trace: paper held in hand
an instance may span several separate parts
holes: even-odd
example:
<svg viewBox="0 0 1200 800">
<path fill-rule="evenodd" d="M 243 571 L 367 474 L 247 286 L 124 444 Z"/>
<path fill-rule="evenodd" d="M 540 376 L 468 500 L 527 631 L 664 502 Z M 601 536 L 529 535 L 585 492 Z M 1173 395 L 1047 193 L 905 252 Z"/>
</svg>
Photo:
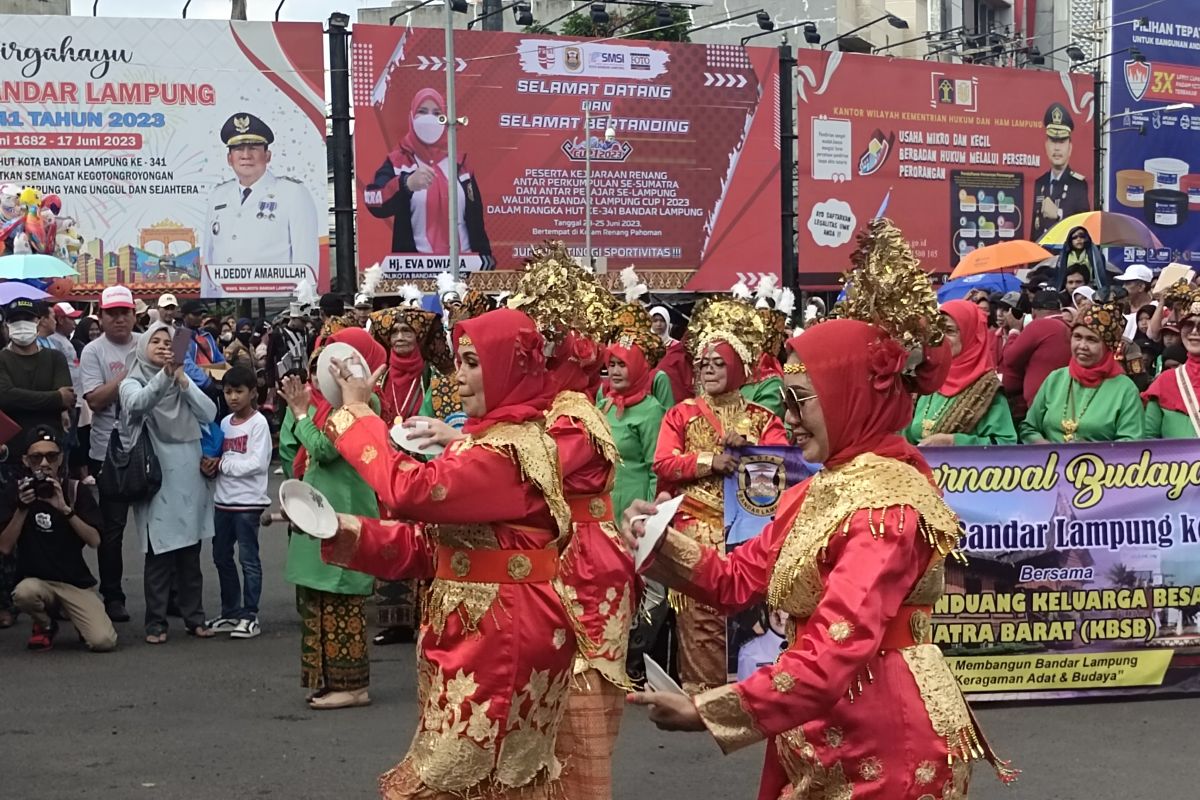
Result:
<svg viewBox="0 0 1200 800">
<path fill-rule="evenodd" d="M 643 655 L 647 691 L 673 693 L 684 695 L 685 693 L 677 682 L 673 680 L 663 667 L 662 667 L 648 655 Z"/>
<path fill-rule="evenodd" d="M 634 522 L 645 520 L 645 533 L 638 541 L 638 545 L 634 555 L 636 569 L 640 570 L 650 555 L 654 552 L 684 500 L 685 494 L 660 503 L 655 514 L 651 515 L 639 515 L 633 518 Z"/>
</svg>

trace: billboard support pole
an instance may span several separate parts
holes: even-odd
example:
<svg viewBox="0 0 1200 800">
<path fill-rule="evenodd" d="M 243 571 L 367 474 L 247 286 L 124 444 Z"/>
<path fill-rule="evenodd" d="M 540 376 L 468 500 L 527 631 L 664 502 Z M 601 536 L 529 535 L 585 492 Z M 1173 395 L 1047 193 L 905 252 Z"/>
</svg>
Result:
<svg viewBox="0 0 1200 800">
<path fill-rule="evenodd" d="M 590 126 L 591 105 L 589 101 L 585 101 L 584 105 L 585 125 L 584 137 L 585 151 L 585 254 L 582 263 L 590 267 L 593 263 L 592 254 L 592 197 L 591 172 L 591 151 Z"/>
<path fill-rule="evenodd" d="M 353 196 L 353 157 L 350 127 L 350 98 L 348 64 L 348 33 L 344 15 L 336 14 L 330 16 L 327 32 L 329 41 L 330 71 L 331 126 L 329 143 L 332 159 L 334 198 L 334 251 L 331 255 L 336 267 L 335 291 L 347 296 L 353 291 L 356 283 L 355 266 L 355 242 Z"/>
<path fill-rule="evenodd" d="M 785 44 L 779 47 L 780 64 L 779 73 L 779 94 L 781 197 L 781 217 L 780 224 L 782 240 L 781 284 L 795 291 L 798 287 L 798 265 L 793 228 L 795 195 L 793 150 L 796 137 L 793 118 L 793 94 L 792 71 L 797 63 L 790 46 Z"/>
<path fill-rule="evenodd" d="M 444 5 L 444 18 L 446 86 L 446 113 L 448 164 L 448 184 L 450 188 L 448 200 L 449 228 L 449 244 L 450 272 L 456 281 L 459 277 L 459 265 L 460 257 L 458 191 L 459 186 L 458 167 L 457 127 L 459 123 L 457 115 L 455 89 L 456 61 L 454 49 L 453 3 L 446 1 Z"/>
<path fill-rule="evenodd" d="M 1105 191 L 1103 170 L 1104 162 L 1104 155 L 1102 141 L 1102 130 L 1103 126 L 1102 115 L 1104 106 L 1102 97 L 1103 85 L 1101 73 L 1098 68 L 1093 74 L 1094 85 L 1093 90 L 1093 107 L 1095 111 L 1093 118 L 1094 186 L 1094 197 L 1093 204 L 1095 210 L 1103 210 L 1103 202 Z"/>
</svg>

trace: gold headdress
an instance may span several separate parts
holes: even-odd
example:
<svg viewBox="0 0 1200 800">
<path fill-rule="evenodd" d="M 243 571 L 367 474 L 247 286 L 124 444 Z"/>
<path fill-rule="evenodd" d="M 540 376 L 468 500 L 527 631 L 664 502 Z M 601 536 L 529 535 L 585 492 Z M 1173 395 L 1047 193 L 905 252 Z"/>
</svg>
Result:
<svg viewBox="0 0 1200 800">
<path fill-rule="evenodd" d="M 944 335 L 944 318 L 938 311 L 937 297 L 929 277 L 921 268 L 899 229 L 888 218 L 878 218 L 870 221 L 866 229 L 858 234 L 856 251 L 852 255 L 853 268 L 843 275 L 845 298 L 833 309 L 836 316 L 873 324 L 883 329 L 908 350 L 915 350 L 927 345 L 939 345 Z"/>
<path fill-rule="evenodd" d="M 577 263 L 560 240 L 535 247 L 520 279 L 517 292 L 508 300 L 508 307 L 522 311 L 532 317 L 550 345 L 560 343 L 568 331 L 573 330 L 596 343 L 605 341 L 612 328 L 612 317 L 615 301 L 611 294 L 600 286 L 592 273 Z"/>
<path fill-rule="evenodd" d="M 624 348 L 638 347 L 650 366 L 655 366 L 665 353 L 665 345 L 660 336 L 652 333 L 652 322 L 648 312 L 638 299 L 649 290 L 639 281 L 633 268 L 629 267 L 622 271 L 621 276 L 626 302 L 615 310 L 612 320 L 613 327 L 608 342 Z"/>
<path fill-rule="evenodd" d="M 697 358 L 716 342 L 726 342 L 738 355 L 747 371 L 753 370 L 756 362 L 763 349 L 766 336 L 766 324 L 750 303 L 740 299 L 728 298 L 706 298 L 697 304 L 688 327 L 687 342 L 691 358 Z"/>
<path fill-rule="evenodd" d="M 1126 320 L 1119 305 L 1114 302 L 1092 303 L 1077 319 L 1075 325 L 1084 327 L 1097 335 L 1108 349 L 1115 355 L 1120 355 L 1122 351 L 1123 336 L 1126 325 Z"/>
<path fill-rule="evenodd" d="M 1200 288 L 1193 287 L 1186 279 L 1181 279 L 1170 287 L 1164 295 L 1163 300 L 1167 307 L 1171 309 L 1174 319 L 1180 321 L 1186 318 L 1200 315 Z"/>
</svg>

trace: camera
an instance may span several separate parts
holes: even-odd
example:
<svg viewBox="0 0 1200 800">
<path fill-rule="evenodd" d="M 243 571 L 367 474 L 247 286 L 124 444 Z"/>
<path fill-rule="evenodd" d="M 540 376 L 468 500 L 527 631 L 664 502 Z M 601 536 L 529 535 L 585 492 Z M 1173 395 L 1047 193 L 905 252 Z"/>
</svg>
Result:
<svg viewBox="0 0 1200 800">
<path fill-rule="evenodd" d="M 50 477 L 36 472 L 24 479 L 21 485 L 22 489 L 27 487 L 31 487 L 36 498 L 44 500 L 54 497 L 55 489 Z"/>
</svg>

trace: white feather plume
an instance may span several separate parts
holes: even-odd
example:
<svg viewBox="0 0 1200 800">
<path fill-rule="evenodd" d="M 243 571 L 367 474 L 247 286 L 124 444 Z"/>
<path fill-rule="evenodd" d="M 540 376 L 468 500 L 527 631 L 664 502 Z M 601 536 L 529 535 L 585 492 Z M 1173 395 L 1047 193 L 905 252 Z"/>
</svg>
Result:
<svg viewBox="0 0 1200 800">
<path fill-rule="evenodd" d="M 778 281 L 777 277 L 771 274 L 763 274 L 760 279 L 755 291 L 756 303 L 756 308 L 769 308 L 776 298 L 776 292 Z"/>
<path fill-rule="evenodd" d="M 636 302 L 642 296 L 648 293 L 648 288 L 645 283 L 641 282 L 632 264 L 621 271 L 620 276 L 626 302 L 631 303 Z"/>
<path fill-rule="evenodd" d="M 753 296 L 750 289 L 744 281 L 740 280 L 731 288 L 731 293 L 734 299 L 746 301 L 750 300 Z"/>
<path fill-rule="evenodd" d="M 314 283 L 310 279 L 306 278 L 298 282 L 294 294 L 296 302 L 300 304 L 302 308 L 308 309 L 317 305 L 319 301 Z"/>
<path fill-rule="evenodd" d="M 359 293 L 367 296 L 373 298 L 377 292 L 378 286 L 382 278 L 382 269 L 379 263 L 376 263 L 363 272 Z"/>
<path fill-rule="evenodd" d="M 399 294 L 402 304 L 416 306 L 420 305 L 423 298 L 423 293 L 419 287 L 413 284 L 404 284 L 399 287 Z"/>
<path fill-rule="evenodd" d="M 435 281 L 439 297 L 445 295 L 446 293 L 456 291 L 457 287 L 453 275 L 449 272 L 443 271 L 437 275 Z"/>
<path fill-rule="evenodd" d="M 795 293 L 789 288 L 784 287 L 777 292 L 775 298 L 775 309 L 788 317 L 790 317 L 795 307 Z"/>
</svg>

